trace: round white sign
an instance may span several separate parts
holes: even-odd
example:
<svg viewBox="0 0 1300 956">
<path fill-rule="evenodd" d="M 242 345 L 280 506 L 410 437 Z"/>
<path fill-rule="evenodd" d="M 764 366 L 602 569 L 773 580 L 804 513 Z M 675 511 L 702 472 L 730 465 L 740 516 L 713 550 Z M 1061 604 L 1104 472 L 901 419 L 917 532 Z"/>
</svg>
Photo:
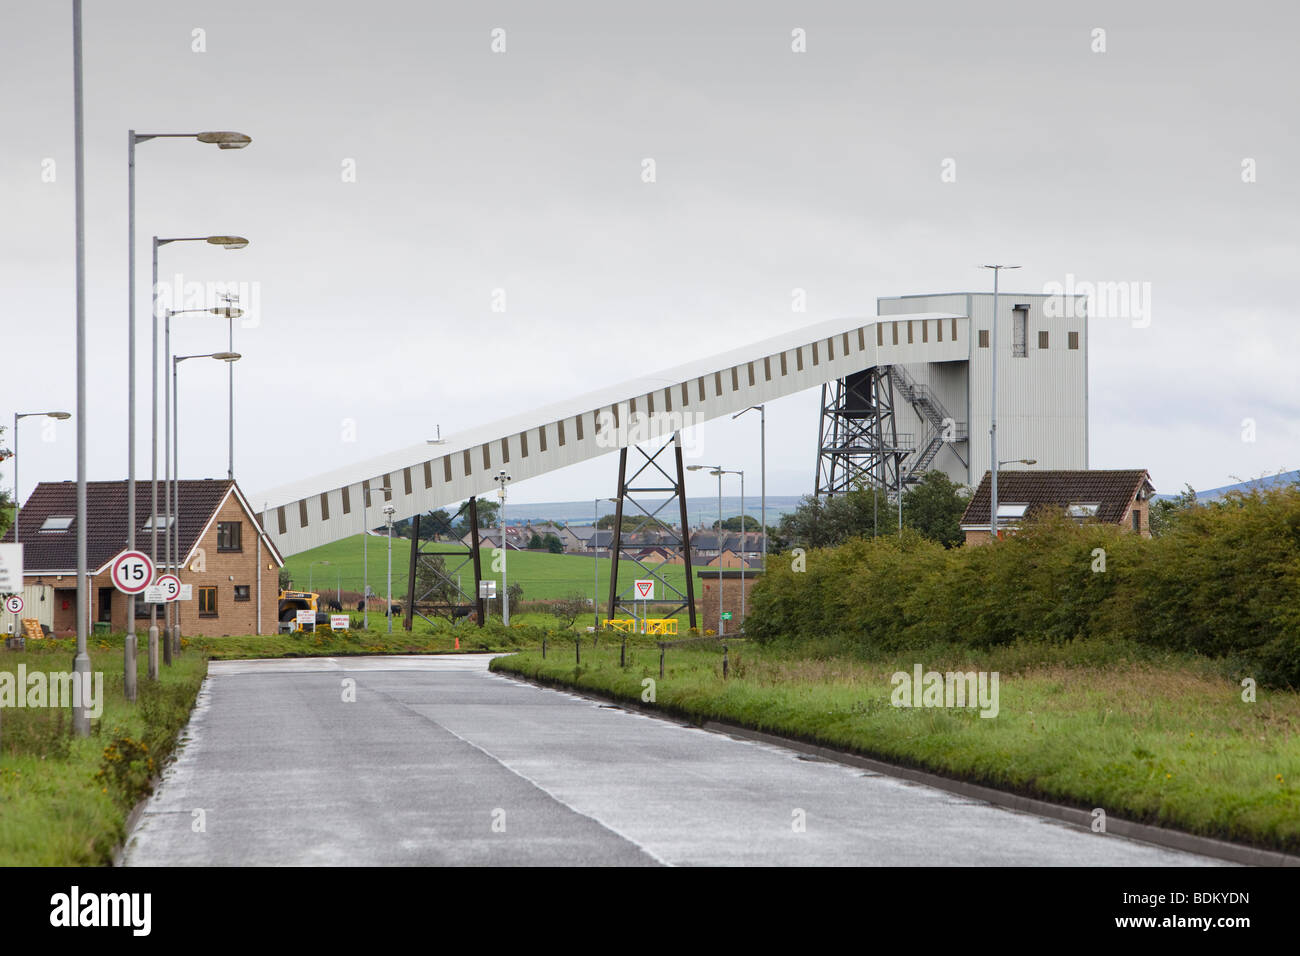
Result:
<svg viewBox="0 0 1300 956">
<path fill-rule="evenodd" d="M 4 603 L 5 608 L 9 613 L 18 614 L 23 610 L 24 602 L 22 597 L 16 594 L 8 596 Z"/>
<path fill-rule="evenodd" d="M 164 574 L 158 578 L 155 584 L 163 589 L 164 600 L 168 602 L 174 601 L 179 598 L 181 591 L 181 582 L 177 576 L 170 574 Z"/>
<path fill-rule="evenodd" d="M 143 592 L 153 579 L 154 571 L 153 565 L 148 555 L 138 551 L 124 551 L 113 562 L 111 572 L 113 584 L 119 591 L 129 594 L 137 594 Z"/>
</svg>

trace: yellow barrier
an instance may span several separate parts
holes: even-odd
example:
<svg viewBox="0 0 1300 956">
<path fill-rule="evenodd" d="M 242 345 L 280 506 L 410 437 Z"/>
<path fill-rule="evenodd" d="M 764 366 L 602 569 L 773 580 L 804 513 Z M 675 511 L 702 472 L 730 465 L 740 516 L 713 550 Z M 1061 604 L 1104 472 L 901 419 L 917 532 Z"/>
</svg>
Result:
<svg viewBox="0 0 1300 956">
<path fill-rule="evenodd" d="M 646 619 L 638 620 L 629 618 L 627 619 L 610 619 L 605 622 L 605 629 L 626 633 L 638 633 L 650 635 L 678 635 L 678 622 L 677 618 L 659 619 Z"/>
</svg>

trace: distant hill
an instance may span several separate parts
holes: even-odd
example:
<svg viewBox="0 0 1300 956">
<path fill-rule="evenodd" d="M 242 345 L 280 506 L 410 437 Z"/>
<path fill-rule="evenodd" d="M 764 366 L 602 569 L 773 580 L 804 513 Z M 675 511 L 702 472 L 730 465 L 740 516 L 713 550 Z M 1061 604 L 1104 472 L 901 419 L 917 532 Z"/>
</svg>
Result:
<svg viewBox="0 0 1300 956">
<path fill-rule="evenodd" d="M 1253 489 L 1266 489 L 1285 485 L 1300 482 L 1300 469 L 1274 475 L 1262 477 L 1203 491 L 1196 489 L 1197 500 L 1203 502 L 1214 500 L 1232 492 L 1247 492 Z M 1169 500 L 1178 496 L 1171 494 L 1160 494 L 1155 497 L 1159 500 Z"/>
</svg>

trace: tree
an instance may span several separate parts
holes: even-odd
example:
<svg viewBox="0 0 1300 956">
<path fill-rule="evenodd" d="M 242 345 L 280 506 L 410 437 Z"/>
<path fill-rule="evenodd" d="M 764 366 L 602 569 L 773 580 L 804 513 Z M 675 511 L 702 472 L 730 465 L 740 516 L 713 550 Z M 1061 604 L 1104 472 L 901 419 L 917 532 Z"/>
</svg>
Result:
<svg viewBox="0 0 1300 956">
<path fill-rule="evenodd" d="M 538 533 L 534 532 L 531 537 L 527 546 L 528 550 L 541 550 L 544 546 L 542 538 Z"/>
<path fill-rule="evenodd" d="M 292 579 L 289 571 L 284 568 L 280 568 L 278 576 L 279 590 L 289 590 L 292 586 Z"/>
<path fill-rule="evenodd" d="M 1153 537 L 1159 537 L 1168 533 L 1172 530 L 1181 517 L 1196 507 L 1198 503 L 1196 492 L 1188 483 L 1182 492 L 1173 498 L 1153 500 L 1149 508 L 1149 527 Z"/>
<path fill-rule="evenodd" d="M 459 604 L 462 598 L 458 595 L 456 585 L 446 578 L 444 558 L 440 555 L 421 555 L 417 561 L 415 599 L 426 602 L 446 604 Z"/>
<path fill-rule="evenodd" d="M 738 515 L 725 519 L 722 523 L 722 529 L 729 531 L 740 532 L 742 529 L 749 532 L 757 532 L 762 528 L 759 520 L 749 515 Z M 711 525 L 715 531 L 718 527 L 718 521 L 714 520 Z"/>
<path fill-rule="evenodd" d="M 451 533 L 453 524 L 451 515 L 444 508 L 429 512 L 421 517 L 421 533 L 431 538 L 447 535 Z"/>
<path fill-rule="evenodd" d="M 622 527 L 624 533 L 637 532 L 646 527 L 654 527 L 656 523 L 655 519 L 645 515 L 632 515 L 624 513 Z M 606 530 L 612 530 L 615 526 L 617 516 L 613 514 L 600 516 L 596 523 L 597 529 Z"/>
<path fill-rule="evenodd" d="M 572 627 L 577 618 L 589 609 L 589 599 L 576 592 L 551 604 L 551 612 L 561 624 L 562 628 L 567 629 Z"/>
<path fill-rule="evenodd" d="M 853 538 L 897 533 L 897 509 L 884 491 L 860 487 L 844 493 L 822 499 L 812 495 L 805 496 L 795 510 L 782 516 L 778 529 L 778 542 L 781 547 L 792 545 L 808 548 L 830 547 Z"/>
<path fill-rule="evenodd" d="M 950 548 L 964 543 L 964 535 L 959 524 L 969 499 L 967 488 L 950 480 L 943 471 L 933 470 L 925 474 L 919 483 L 905 491 L 903 497 L 903 520 L 906 527 L 914 528 L 924 537 Z"/>
<path fill-rule="evenodd" d="M 553 533 L 548 533 L 545 537 L 543 541 L 544 546 L 549 553 L 554 554 L 564 554 L 564 546 L 560 538 Z"/>
<path fill-rule="evenodd" d="M 499 508 L 499 503 L 483 496 L 476 499 L 478 523 L 479 530 L 495 527 L 498 522 Z M 457 525 L 451 530 L 456 537 L 462 538 L 470 533 L 471 529 L 468 522 L 468 509 L 466 509 L 465 515 Z"/>
</svg>

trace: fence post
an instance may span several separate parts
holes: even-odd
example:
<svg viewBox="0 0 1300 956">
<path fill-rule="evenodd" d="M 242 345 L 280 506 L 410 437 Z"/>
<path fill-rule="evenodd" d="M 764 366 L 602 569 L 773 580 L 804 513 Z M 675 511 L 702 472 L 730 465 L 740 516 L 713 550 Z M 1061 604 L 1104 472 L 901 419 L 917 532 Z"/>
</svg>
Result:
<svg viewBox="0 0 1300 956">
<path fill-rule="evenodd" d="M 622 641 L 620 653 L 620 668 L 625 667 L 626 653 L 626 637 L 624 637 Z"/>
<path fill-rule="evenodd" d="M 547 641 L 545 636 L 542 641 L 542 656 L 544 660 L 546 658 L 547 646 Z"/>
<path fill-rule="evenodd" d="M 659 673 L 660 680 L 664 677 L 664 668 L 665 648 L 663 644 L 660 644 L 661 654 L 660 652 Z"/>
<path fill-rule="evenodd" d="M 728 648 L 724 644 L 723 649 L 722 672 L 724 681 L 728 676 L 729 667 L 728 660 Z"/>
<path fill-rule="evenodd" d="M 580 638 L 575 638 L 575 663 L 580 665 Z"/>
</svg>

